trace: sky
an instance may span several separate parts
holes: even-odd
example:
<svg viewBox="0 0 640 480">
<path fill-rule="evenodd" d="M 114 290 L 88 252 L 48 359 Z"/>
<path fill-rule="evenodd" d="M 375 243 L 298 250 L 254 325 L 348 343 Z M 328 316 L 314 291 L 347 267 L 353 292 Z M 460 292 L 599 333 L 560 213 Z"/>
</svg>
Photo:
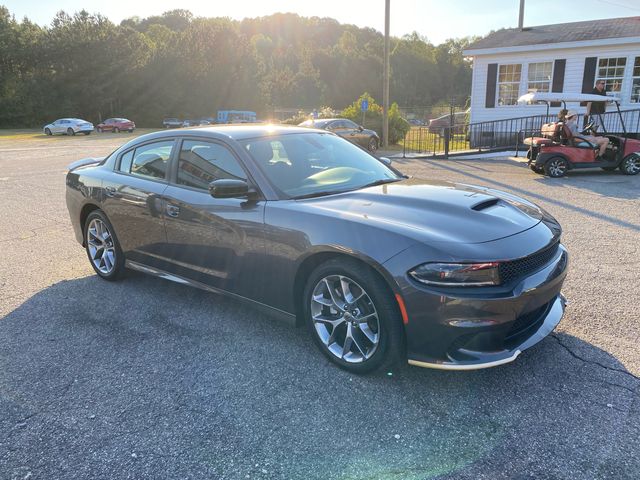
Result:
<svg viewBox="0 0 640 480">
<path fill-rule="evenodd" d="M 228 17 L 239 20 L 248 17 L 258 17 L 280 12 L 292 12 L 304 16 L 332 17 L 342 23 L 354 24 L 361 27 L 370 27 L 380 31 L 384 30 L 384 0 L 322 0 L 318 1 L 270 0 L 197 1 L 189 0 L 111 0 L 107 1 L 85 0 L 0 0 L 18 20 L 25 16 L 41 25 L 48 25 L 59 9 L 71 14 L 84 8 L 91 13 L 100 13 L 116 23 L 133 16 L 145 17 L 160 14 L 168 10 L 179 8 L 190 10 L 195 16 L 212 17 Z M 449 38 L 457 38 L 472 35 L 484 35 L 493 29 L 517 27 L 519 0 L 391 0 L 391 35 L 400 36 L 416 31 L 437 45 Z M 525 0 L 525 26 L 530 26 L 617 17 L 640 16 L 640 0 Z"/>
</svg>

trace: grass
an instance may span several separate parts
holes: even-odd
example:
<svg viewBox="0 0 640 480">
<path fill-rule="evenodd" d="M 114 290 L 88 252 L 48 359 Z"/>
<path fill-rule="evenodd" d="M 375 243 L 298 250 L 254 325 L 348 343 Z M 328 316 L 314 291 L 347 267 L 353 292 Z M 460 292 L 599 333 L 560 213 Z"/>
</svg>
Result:
<svg viewBox="0 0 640 480">
<path fill-rule="evenodd" d="M 427 128 L 423 127 L 413 127 L 399 144 L 401 148 L 406 147 L 406 151 L 419 152 L 440 152 L 444 151 L 444 139 L 437 134 L 429 133 Z M 454 134 L 450 141 L 449 151 L 470 150 L 470 145 L 465 134 Z"/>
<path fill-rule="evenodd" d="M 0 129 L 0 141 L 31 140 L 38 139 L 43 140 L 49 138 L 41 129 Z M 137 128 L 133 133 L 121 132 L 117 134 L 109 133 L 98 133 L 94 131 L 92 134 L 85 137 L 95 139 L 116 138 L 136 137 L 140 135 L 153 132 L 160 129 Z M 56 135 L 50 138 L 53 139 L 70 138 L 65 135 Z M 81 138 L 86 136 L 80 134 L 76 137 Z"/>
</svg>

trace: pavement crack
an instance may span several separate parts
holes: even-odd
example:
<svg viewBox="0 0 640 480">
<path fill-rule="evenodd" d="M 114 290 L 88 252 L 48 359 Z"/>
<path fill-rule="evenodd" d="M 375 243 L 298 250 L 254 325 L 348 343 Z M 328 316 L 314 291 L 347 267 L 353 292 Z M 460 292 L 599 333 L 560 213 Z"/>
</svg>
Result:
<svg viewBox="0 0 640 480">
<path fill-rule="evenodd" d="M 631 377 L 636 380 L 640 380 L 640 378 L 627 370 L 610 367 L 594 360 L 589 360 L 584 358 L 577 354 L 556 335 L 551 333 L 550 337 L 554 338 L 571 356 L 585 363 L 599 366 L 604 369 L 615 372 L 622 373 Z M 634 393 L 638 393 L 634 390 L 630 390 Z"/>
</svg>

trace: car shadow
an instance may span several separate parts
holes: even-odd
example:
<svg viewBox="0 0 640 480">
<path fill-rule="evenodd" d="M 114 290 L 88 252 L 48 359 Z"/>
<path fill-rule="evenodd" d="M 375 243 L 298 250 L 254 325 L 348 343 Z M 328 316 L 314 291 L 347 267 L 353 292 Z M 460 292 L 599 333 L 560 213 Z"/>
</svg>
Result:
<svg viewBox="0 0 640 480">
<path fill-rule="evenodd" d="M 514 478 L 504 472 L 526 472 L 525 478 L 605 478 L 613 471 L 615 478 L 636 478 L 640 468 L 639 380 L 609 353 L 572 335 L 557 332 L 523 354 L 512 364 L 475 372 L 442 372 L 403 365 L 367 376 L 352 375 L 334 366 L 315 348 L 305 328 L 291 328 L 239 302 L 160 279 L 130 272 L 122 282 L 106 282 L 94 276 L 58 283 L 35 294 L 0 320 L 0 447 L 0 470 L 9 477 L 62 478 L 132 477 L 279 478 Z"/>
</svg>

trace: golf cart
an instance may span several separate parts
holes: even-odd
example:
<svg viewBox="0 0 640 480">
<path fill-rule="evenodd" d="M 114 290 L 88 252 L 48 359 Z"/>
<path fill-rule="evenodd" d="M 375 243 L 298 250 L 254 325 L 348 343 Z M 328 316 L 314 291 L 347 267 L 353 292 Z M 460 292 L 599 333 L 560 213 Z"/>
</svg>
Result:
<svg viewBox="0 0 640 480">
<path fill-rule="evenodd" d="M 568 170 L 582 168 L 601 168 L 608 171 L 619 169 L 623 174 L 632 175 L 640 173 L 640 140 L 628 139 L 623 117 L 620 111 L 619 98 L 611 96 L 606 97 L 590 94 L 550 93 L 535 92 L 523 95 L 518 99 L 518 103 L 547 103 L 547 115 L 551 101 L 561 103 L 566 110 L 566 102 L 613 102 L 616 106 L 623 136 L 611 135 L 605 131 L 601 134 L 596 132 L 598 127 L 593 119 L 582 131 L 582 135 L 605 135 L 610 141 L 602 158 L 598 157 L 599 146 L 578 135 L 573 135 L 567 125 L 560 121 L 546 124 L 539 130 L 540 136 L 531 136 L 524 139 L 524 144 L 530 146 L 527 155 L 529 166 L 534 172 L 556 178 L 564 176 Z"/>
</svg>

